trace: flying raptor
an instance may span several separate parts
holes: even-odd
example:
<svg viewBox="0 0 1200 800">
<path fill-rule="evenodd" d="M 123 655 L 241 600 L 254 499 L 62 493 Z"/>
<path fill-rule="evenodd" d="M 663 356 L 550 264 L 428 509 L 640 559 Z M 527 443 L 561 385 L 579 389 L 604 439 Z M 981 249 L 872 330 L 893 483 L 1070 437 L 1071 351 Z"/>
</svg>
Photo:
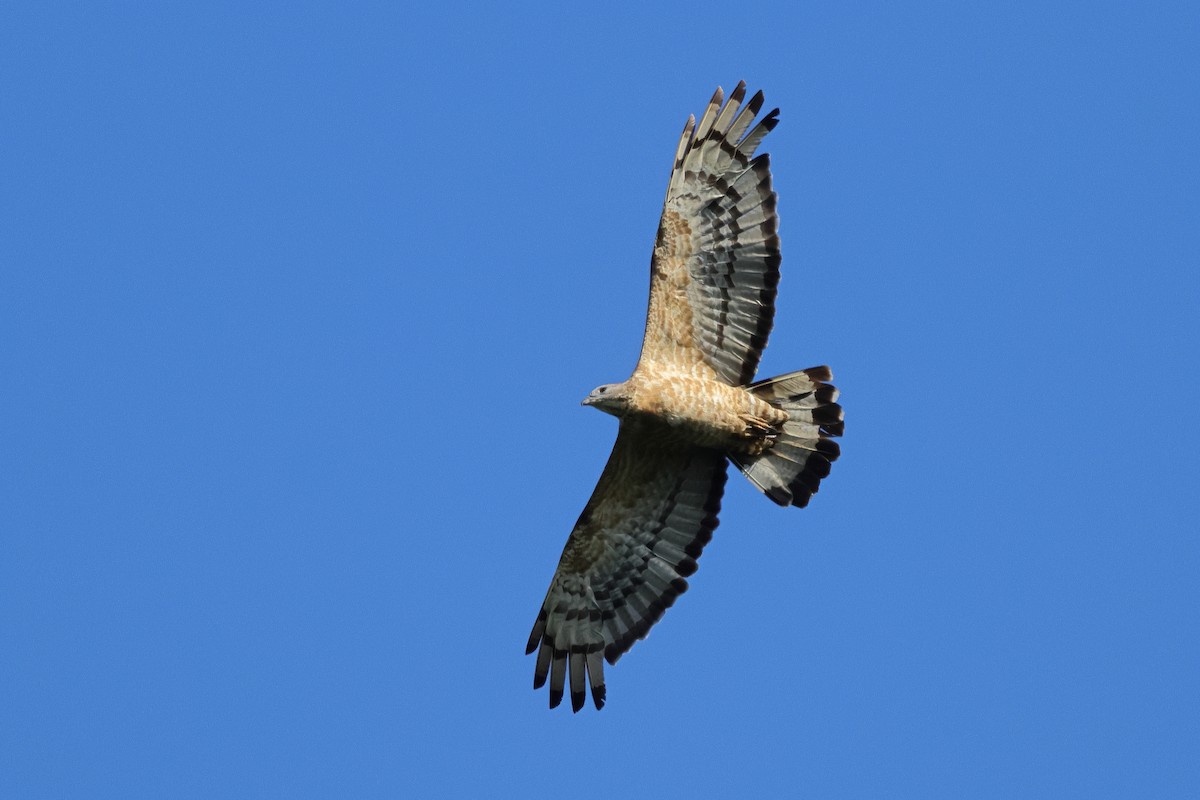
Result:
<svg viewBox="0 0 1200 800">
<path fill-rule="evenodd" d="M 588 684 L 597 710 L 605 704 L 604 660 L 612 664 L 642 637 L 682 592 L 715 528 L 729 460 L 759 489 L 780 506 L 805 506 L 840 453 L 834 438 L 843 433 L 843 415 L 828 367 L 816 367 L 752 383 L 772 325 L 781 258 L 776 208 L 767 155 L 754 152 L 778 121 L 778 108 L 754 122 L 764 102 L 760 91 L 744 104 L 745 83 L 740 83 L 727 100 L 718 87 L 699 122 L 690 116 L 679 141 L 651 261 L 651 285 L 644 341 L 637 367 L 626 382 L 599 386 L 582 402 L 620 418 L 619 432 L 612 453 L 594 491 L 570 535 L 527 644 L 527 653 L 537 652 L 534 689 L 549 681 L 550 707 L 560 704 L 569 678 L 573 711 L 582 709 Z"/>
</svg>

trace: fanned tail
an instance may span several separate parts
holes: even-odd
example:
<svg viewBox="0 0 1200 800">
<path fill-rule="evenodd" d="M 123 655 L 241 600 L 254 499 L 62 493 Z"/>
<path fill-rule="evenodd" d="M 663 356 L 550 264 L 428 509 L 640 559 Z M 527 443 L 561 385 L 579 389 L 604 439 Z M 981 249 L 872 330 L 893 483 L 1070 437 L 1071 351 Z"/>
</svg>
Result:
<svg viewBox="0 0 1200 800">
<path fill-rule="evenodd" d="M 779 505 L 804 507 L 818 490 L 820 481 L 829 475 L 832 463 L 840 454 L 839 445 L 830 438 L 842 435 L 844 429 L 843 410 L 837 402 L 838 390 L 831 384 L 832 374 L 828 367 L 821 366 L 779 376 L 751 384 L 747 388 L 758 397 L 789 414 L 771 447 L 759 455 L 731 454 L 730 458 L 756 487 Z"/>
</svg>

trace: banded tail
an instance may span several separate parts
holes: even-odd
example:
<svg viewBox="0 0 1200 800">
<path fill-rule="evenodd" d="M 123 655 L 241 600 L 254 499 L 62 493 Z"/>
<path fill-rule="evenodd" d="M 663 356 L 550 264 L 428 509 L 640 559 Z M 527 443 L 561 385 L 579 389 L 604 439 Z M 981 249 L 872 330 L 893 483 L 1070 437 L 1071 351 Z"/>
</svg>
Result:
<svg viewBox="0 0 1200 800">
<path fill-rule="evenodd" d="M 840 454 L 840 446 L 830 438 L 842 435 L 844 428 L 842 407 L 837 403 L 838 390 L 828 382 L 833 378 L 828 367 L 820 366 L 753 383 L 746 388 L 760 398 L 788 413 L 789 418 L 783 425 L 771 447 L 759 455 L 730 454 L 729 458 L 757 488 L 779 505 L 804 507 L 818 490 L 820 481 L 829 475 L 832 463 Z"/>
</svg>

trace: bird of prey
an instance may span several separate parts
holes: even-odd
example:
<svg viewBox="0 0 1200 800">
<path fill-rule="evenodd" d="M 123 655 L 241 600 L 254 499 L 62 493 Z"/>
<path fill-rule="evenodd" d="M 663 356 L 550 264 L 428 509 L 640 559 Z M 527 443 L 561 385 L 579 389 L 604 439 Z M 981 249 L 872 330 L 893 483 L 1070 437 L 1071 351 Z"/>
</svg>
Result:
<svg viewBox="0 0 1200 800">
<path fill-rule="evenodd" d="M 537 652 L 534 689 L 549 681 L 550 708 L 562 702 L 568 678 L 573 711 L 582 709 L 588 684 L 597 710 L 605 704 L 604 661 L 613 664 L 656 623 L 683 591 L 715 529 L 729 460 L 760 490 L 780 506 L 805 506 L 841 451 L 831 438 L 843 433 L 843 415 L 829 369 L 823 366 L 752 382 L 772 324 L 781 258 L 768 154 L 754 155 L 763 138 L 778 123 L 778 108 L 754 122 L 764 102 L 761 90 L 743 105 L 746 89 L 742 81 L 725 102 L 719 86 L 698 123 L 690 116 L 679 140 L 652 257 L 648 315 L 641 354 L 632 376 L 626 382 L 599 386 L 582 402 L 620 418 L 614 449 L 596 487 L 570 535 L 528 641 L 527 653 Z"/>
</svg>

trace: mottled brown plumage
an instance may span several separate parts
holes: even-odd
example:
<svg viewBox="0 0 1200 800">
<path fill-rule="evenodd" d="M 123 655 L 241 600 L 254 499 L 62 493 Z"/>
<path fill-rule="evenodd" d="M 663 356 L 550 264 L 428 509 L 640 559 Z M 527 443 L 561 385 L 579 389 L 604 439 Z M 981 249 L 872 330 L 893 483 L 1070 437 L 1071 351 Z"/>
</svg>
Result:
<svg viewBox="0 0 1200 800">
<path fill-rule="evenodd" d="M 678 145 L 652 258 L 650 299 L 642 351 L 633 375 L 626 382 L 597 387 L 584 402 L 621 418 L 616 444 L 597 486 L 570 535 L 528 643 L 528 653 L 537 652 L 534 688 L 550 683 L 550 707 L 560 704 L 569 682 L 573 710 L 582 708 L 588 683 L 597 709 L 605 704 L 604 660 L 612 664 L 643 636 L 682 592 L 716 526 L 728 458 L 761 490 L 779 505 L 805 505 L 840 452 L 830 437 L 842 434 L 842 414 L 828 368 L 819 367 L 751 384 L 772 324 L 780 261 L 776 203 L 766 154 L 755 156 L 756 147 L 778 121 L 778 108 L 754 122 L 764 102 L 761 91 L 744 104 L 745 85 L 741 82 L 725 104 L 719 87 L 698 123 L 690 117 Z"/>
</svg>

